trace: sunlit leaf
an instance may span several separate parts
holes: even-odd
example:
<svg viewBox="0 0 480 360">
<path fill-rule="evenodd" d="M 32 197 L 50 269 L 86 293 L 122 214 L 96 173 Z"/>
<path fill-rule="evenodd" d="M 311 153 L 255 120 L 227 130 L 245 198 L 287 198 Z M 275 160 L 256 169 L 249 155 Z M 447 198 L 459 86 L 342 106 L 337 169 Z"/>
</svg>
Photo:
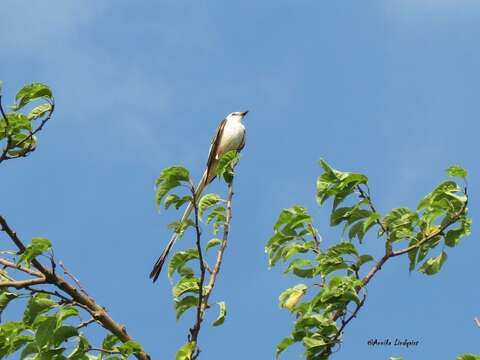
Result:
<svg viewBox="0 0 480 360">
<path fill-rule="evenodd" d="M 218 306 L 219 304 L 219 314 L 217 318 L 213 323 L 213 326 L 218 326 L 224 323 L 226 315 L 226 306 L 224 301 L 217 302 Z"/>
</svg>

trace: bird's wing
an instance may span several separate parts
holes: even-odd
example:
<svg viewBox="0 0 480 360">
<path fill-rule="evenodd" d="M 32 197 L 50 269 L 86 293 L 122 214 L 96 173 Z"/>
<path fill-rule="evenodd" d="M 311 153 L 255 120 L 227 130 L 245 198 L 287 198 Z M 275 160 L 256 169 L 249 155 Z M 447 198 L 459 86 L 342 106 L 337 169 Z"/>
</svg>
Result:
<svg viewBox="0 0 480 360">
<path fill-rule="evenodd" d="M 216 159 L 216 157 L 218 149 L 223 133 L 224 128 L 226 123 L 226 119 L 223 119 L 219 125 L 213 138 L 210 146 L 207 163 L 207 172 L 211 169 L 213 163 Z M 207 173 L 207 179 L 208 179 L 210 174 Z"/>
<path fill-rule="evenodd" d="M 246 132 L 244 129 L 243 136 L 240 146 L 239 144 L 239 146 L 237 150 L 239 152 L 244 148 L 246 140 Z"/>
</svg>

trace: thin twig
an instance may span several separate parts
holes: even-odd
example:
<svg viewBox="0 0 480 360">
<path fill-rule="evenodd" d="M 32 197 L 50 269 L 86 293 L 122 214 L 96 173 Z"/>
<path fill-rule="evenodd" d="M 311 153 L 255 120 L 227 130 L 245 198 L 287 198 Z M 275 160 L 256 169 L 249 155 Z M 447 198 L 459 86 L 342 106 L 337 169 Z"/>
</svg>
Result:
<svg viewBox="0 0 480 360">
<path fill-rule="evenodd" d="M 97 321 L 93 318 L 90 319 L 82 322 L 80 324 L 75 327 L 78 329 L 80 329 L 89 325 Z"/>
<path fill-rule="evenodd" d="M 17 147 L 20 146 L 27 141 L 33 138 L 33 136 L 42 130 L 46 123 L 50 120 L 53 113 L 55 109 L 55 104 L 53 98 L 51 102 L 47 100 L 50 104 L 51 108 L 48 114 L 42 121 L 38 127 L 26 137 L 18 143 L 14 145 Z M 27 155 L 28 153 L 29 152 L 33 150 L 31 143 L 28 150 L 28 151 L 23 154 L 18 156 L 12 157 L 11 158 L 23 157 Z"/>
<path fill-rule="evenodd" d="M 77 286 L 85 295 L 89 296 L 89 295 L 83 287 L 78 279 L 72 274 L 68 271 L 62 261 L 60 261 L 59 264 L 63 271 L 65 275 L 72 279 Z"/>
<path fill-rule="evenodd" d="M 190 341 L 197 343 L 197 341 L 202 321 L 203 321 L 204 313 L 203 291 L 206 271 L 202 250 L 201 243 L 201 233 L 199 225 L 198 205 L 196 197 L 195 190 L 194 186 L 192 184 L 191 188 L 193 205 L 194 209 L 194 218 L 196 237 L 196 245 L 198 253 L 199 258 L 200 274 L 200 279 L 198 283 L 199 288 L 198 293 L 199 294 L 196 315 L 196 321 L 194 325 L 190 330 Z M 199 353 L 199 349 L 197 345 L 197 354 Z"/>
<path fill-rule="evenodd" d="M 308 226 L 315 243 L 315 248 L 313 249 L 314 253 L 319 254 L 321 253 L 320 249 L 320 245 L 321 241 L 317 230 L 315 229 L 311 223 L 309 223 Z"/>
<path fill-rule="evenodd" d="M 332 349 L 338 342 L 338 340 L 341 336 L 345 328 L 350 322 L 352 320 L 356 317 L 359 311 L 363 306 L 365 302 L 366 298 L 365 294 L 362 299 L 356 306 L 355 310 L 347 317 L 347 313 L 343 313 L 342 322 L 341 320 L 341 325 L 336 334 L 330 341 L 328 346 L 323 349 L 322 350 L 318 355 L 320 356 L 324 355 L 329 354 L 331 353 Z M 342 315 L 338 315 L 339 318 Z"/>
<path fill-rule="evenodd" d="M 2 258 L 0 258 L 0 264 L 4 266 L 5 267 L 12 268 L 23 272 L 40 278 L 40 277 L 43 278 L 43 276 L 40 272 L 30 269 L 18 264 L 14 263 Z"/>
<path fill-rule="evenodd" d="M 36 285 L 43 284 L 47 283 L 47 279 L 44 277 L 40 277 L 42 278 L 36 278 L 24 280 L 10 281 L 1 281 L 0 284 L 0 288 L 4 288 L 13 287 L 17 289 L 22 289 L 31 286 Z"/>
<path fill-rule="evenodd" d="M 95 351 L 102 352 L 102 353 L 114 355 L 114 354 L 119 355 L 121 354 L 121 352 L 112 350 L 102 349 L 104 348 L 98 348 L 90 347 L 89 346 L 88 351 Z"/>
<path fill-rule="evenodd" d="M 0 163 L 4 161 L 7 157 L 7 154 L 10 149 L 11 145 L 11 138 L 8 134 L 9 124 L 8 118 L 4 111 L 2 103 L 2 96 L 0 93 L 0 113 L 4 119 L 6 127 L 5 128 L 5 132 L 7 140 L 7 142 L 6 146 L 3 150 L 1 155 L 0 156 Z"/>
<path fill-rule="evenodd" d="M 357 185 L 357 187 L 356 187 L 359 192 L 359 198 L 367 200 L 368 204 L 370 208 L 373 213 L 378 213 L 371 199 L 370 192 L 367 184 L 368 193 L 365 192 L 360 186 L 361 185 Z M 375 222 L 379 225 L 382 230 L 382 231 L 385 235 L 388 231 L 388 230 L 385 226 L 380 220 L 381 219 L 375 219 L 377 220 Z"/>
<path fill-rule="evenodd" d="M 217 258 L 206 288 L 204 299 L 205 304 L 208 304 L 208 301 L 211 294 L 215 285 L 216 279 L 220 270 L 224 254 L 227 244 L 229 234 L 232 215 L 232 201 L 234 193 L 233 190 L 233 179 L 232 182 L 228 184 L 228 191 L 226 211 L 226 217 L 223 228 L 223 235 L 222 240 L 220 244 L 219 250 L 217 252 Z"/>
</svg>

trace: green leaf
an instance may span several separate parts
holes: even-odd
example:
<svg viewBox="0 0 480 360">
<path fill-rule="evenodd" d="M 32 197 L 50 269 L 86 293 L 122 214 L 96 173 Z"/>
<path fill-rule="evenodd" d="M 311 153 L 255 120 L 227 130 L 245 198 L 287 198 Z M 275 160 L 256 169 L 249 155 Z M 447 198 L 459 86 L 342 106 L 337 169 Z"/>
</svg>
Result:
<svg viewBox="0 0 480 360">
<path fill-rule="evenodd" d="M 217 318 L 213 323 L 213 326 L 218 326 L 223 324 L 225 320 L 226 314 L 226 306 L 224 301 L 217 302 L 218 306 L 219 304 L 219 314 Z"/>
<path fill-rule="evenodd" d="M 285 290 L 279 297 L 279 306 L 288 309 L 290 312 L 296 306 L 305 294 L 308 288 L 305 284 L 299 284 L 291 288 Z"/>
<path fill-rule="evenodd" d="M 451 165 L 447 170 L 447 172 L 448 176 L 466 178 L 468 174 L 467 175 L 467 171 L 463 168 L 457 165 Z"/>
<path fill-rule="evenodd" d="M 40 237 L 36 237 L 32 239 L 32 243 L 28 245 L 25 250 L 22 254 L 19 260 L 19 263 L 25 262 L 28 264 L 37 256 L 42 254 L 51 248 L 51 242 L 46 238 Z"/>
<path fill-rule="evenodd" d="M 206 249 L 207 252 L 212 248 L 221 244 L 222 240 L 221 240 L 217 238 L 213 238 L 215 239 L 211 239 L 207 244 Z"/>
<path fill-rule="evenodd" d="M 466 196 L 462 193 L 462 189 L 453 181 L 449 181 L 445 181 L 439 184 L 432 192 L 428 194 L 421 200 L 417 206 L 417 210 L 425 208 L 431 208 L 446 211 L 458 211 L 462 205 L 466 202 Z"/>
<path fill-rule="evenodd" d="M 3 289 L 0 289 L 0 316 L 5 309 L 9 303 L 9 302 L 18 297 L 18 296 L 16 293 L 8 292 Z"/>
<path fill-rule="evenodd" d="M 354 245 L 352 243 L 346 242 L 341 242 L 337 244 L 330 247 L 327 251 L 330 255 L 337 256 L 345 254 L 353 255 L 358 256 L 358 252 Z"/>
<path fill-rule="evenodd" d="M 178 299 L 175 300 L 175 304 L 176 320 L 178 321 L 183 314 L 184 313 L 189 309 L 192 307 L 194 307 L 198 306 L 198 298 L 194 296 L 187 296 L 183 298 L 178 300 Z"/>
<path fill-rule="evenodd" d="M 294 338 L 290 335 L 281 340 L 277 345 L 276 350 L 276 358 L 278 359 L 280 354 L 285 350 L 291 345 L 296 342 L 295 341 Z"/>
<path fill-rule="evenodd" d="M 42 348 L 51 339 L 55 329 L 57 325 L 57 321 L 56 317 L 52 316 L 51 317 L 47 317 L 44 321 L 41 322 L 36 332 L 35 339 L 36 342 L 39 348 Z"/>
<path fill-rule="evenodd" d="M 450 247 L 453 247 L 457 245 L 461 237 L 468 236 L 471 234 L 471 228 L 472 220 L 470 219 L 463 218 L 461 221 L 460 227 L 459 227 L 455 229 L 449 230 L 445 236 L 445 244 Z"/>
<path fill-rule="evenodd" d="M 20 360 L 24 360 L 25 359 L 30 355 L 38 353 L 39 350 L 36 343 L 32 342 L 31 342 L 23 349 L 20 355 Z"/>
<path fill-rule="evenodd" d="M 191 227 L 195 227 L 195 226 L 194 222 L 190 219 L 188 219 L 182 222 L 181 221 L 177 221 L 173 222 L 168 225 L 168 228 L 181 236 L 183 236 L 183 235 L 187 228 Z"/>
<path fill-rule="evenodd" d="M 455 359 L 458 360 L 480 360 L 480 355 L 470 354 L 462 354 L 464 355 L 460 355 Z"/>
<path fill-rule="evenodd" d="M 198 251 L 196 248 L 191 248 L 184 251 L 180 251 L 175 254 L 172 258 L 169 264 L 168 271 L 168 277 L 172 279 L 174 272 L 181 268 L 187 262 L 193 259 L 197 259 L 199 258 Z"/>
<path fill-rule="evenodd" d="M 437 273 L 441 268 L 443 264 L 447 259 L 447 255 L 443 250 L 442 252 L 439 256 L 428 259 L 419 269 L 419 271 L 427 275 L 432 275 Z"/>
<path fill-rule="evenodd" d="M 65 341 L 66 341 L 72 337 L 78 336 L 78 331 L 76 327 L 67 325 L 62 325 L 54 331 L 52 341 L 53 346 L 58 346 Z M 51 336 L 51 334 L 48 335 Z"/>
<path fill-rule="evenodd" d="M 117 347 L 117 349 L 125 356 L 129 356 L 129 355 L 138 353 L 143 351 L 142 347 L 141 346 L 138 342 L 131 340 L 130 340 Z"/>
<path fill-rule="evenodd" d="M 197 278 L 187 277 L 189 278 L 185 277 L 179 280 L 172 289 L 172 294 L 174 298 L 178 298 L 182 295 L 189 292 L 194 292 L 194 293 L 199 291 L 199 281 Z"/>
<path fill-rule="evenodd" d="M 216 235 L 218 234 L 218 230 L 220 225 L 226 221 L 226 211 L 225 207 L 221 206 L 217 206 L 219 207 L 214 208 L 208 215 L 205 221 L 206 225 L 207 224 L 213 223 L 213 234 Z"/>
<path fill-rule="evenodd" d="M 390 357 L 389 360 L 403 360 L 403 357 Z"/>
<path fill-rule="evenodd" d="M 108 350 L 112 350 L 116 344 L 118 344 L 120 341 L 116 335 L 110 334 L 104 338 L 104 339 L 102 343 L 102 348 Z"/>
<path fill-rule="evenodd" d="M 314 240 L 313 240 L 302 243 L 294 243 L 288 244 L 284 246 L 282 251 L 281 252 L 281 256 L 284 261 L 286 261 L 293 256 L 299 253 L 305 253 L 315 248 L 316 244 Z"/>
<path fill-rule="evenodd" d="M 333 210 L 335 210 L 339 204 L 343 202 L 347 197 L 355 192 L 355 188 L 360 185 L 368 183 L 368 178 L 362 174 L 348 172 L 344 172 L 333 169 L 330 165 L 323 160 L 320 160 L 320 164 L 324 172 L 324 173 L 319 176 L 317 180 L 317 192 L 316 197 L 319 205 L 323 204 L 328 198 L 333 196 L 335 198 L 333 206 Z"/>
<path fill-rule="evenodd" d="M 44 116 L 52 110 L 52 108 L 51 104 L 46 103 L 38 106 L 31 110 L 28 116 L 27 115 L 28 120 L 32 121 L 33 120 L 44 117 Z"/>
<path fill-rule="evenodd" d="M 327 345 L 325 341 L 325 340 L 317 338 L 310 337 L 306 337 L 304 338 L 303 339 L 303 343 L 305 348 L 310 351 L 316 352 L 320 350 L 326 346 Z"/>
<path fill-rule="evenodd" d="M 189 342 L 185 344 L 177 351 L 176 355 L 175 360 L 190 360 L 192 359 L 192 355 L 194 351 L 196 348 L 196 342 Z"/>
<path fill-rule="evenodd" d="M 79 316 L 79 312 L 78 309 L 73 306 L 67 305 L 65 306 L 64 306 L 58 311 L 56 315 L 59 323 L 63 322 L 66 319 L 73 316 Z"/>
<path fill-rule="evenodd" d="M 67 359 L 72 360 L 84 360 L 85 355 L 90 347 L 90 345 L 87 338 L 86 338 L 82 335 L 81 334 L 78 338 L 78 342 L 76 347 L 73 351 L 67 358 Z"/>
<path fill-rule="evenodd" d="M 357 266 L 357 268 L 359 268 L 364 264 L 368 262 L 373 261 L 374 259 L 372 256 L 367 254 L 368 255 L 363 255 L 359 256 L 359 257 L 356 264 Z"/>
<path fill-rule="evenodd" d="M 32 101 L 42 98 L 49 100 L 52 100 L 53 96 L 48 86 L 44 84 L 38 83 L 33 83 L 23 87 L 17 94 L 15 99 L 17 104 L 13 108 L 15 112 L 20 109 Z"/>
<path fill-rule="evenodd" d="M 365 233 L 374 225 L 376 221 L 380 219 L 380 214 L 375 212 L 373 213 L 371 213 L 367 219 L 363 222 L 363 232 Z"/>
<path fill-rule="evenodd" d="M 203 215 L 206 210 L 215 205 L 222 200 L 219 195 L 214 193 L 210 193 L 203 196 L 200 200 L 198 205 L 199 211 L 199 216 L 201 219 Z"/>
<path fill-rule="evenodd" d="M 192 201 L 192 197 L 187 195 L 180 198 L 178 195 L 174 194 L 170 194 L 165 198 L 164 205 L 165 209 L 167 209 L 172 205 L 174 205 L 177 210 L 184 204 L 187 202 L 191 202 Z"/>
<path fill-rule="evenodd" d="M 159 176 L 156 181 L 156 203 L 157 207 L 159 207 L 164 196 L 170 191 L 175 188 L 179 186 L 184 182 L 188 184 L 190 183 L 190 178 L 188 170 L 186 168 L 179 166 L 172 166 L 166 168 L 162 170 Z"/>
<path fill-rule="evenodd" d="M 218 164 L 217 171 L 217 176 L 222 177 L 227 183 L 231 183 L 233 179 L 234 173 L 234 168 L 238 162 L 240 157 L 239 152 L 235 150 L 231 150 L 223 155 L 220 159 Z"/>
<path fill-rule="evenodd" d="M 30 325 L 36 320 L 37 316 L 49 310 L 57 305 L 55 301 L 51 300 L 47 294 L 38 293 L 32 296 L 27 303 L 23 317 L 23 322 L 28 325 Z"/>
</svg>

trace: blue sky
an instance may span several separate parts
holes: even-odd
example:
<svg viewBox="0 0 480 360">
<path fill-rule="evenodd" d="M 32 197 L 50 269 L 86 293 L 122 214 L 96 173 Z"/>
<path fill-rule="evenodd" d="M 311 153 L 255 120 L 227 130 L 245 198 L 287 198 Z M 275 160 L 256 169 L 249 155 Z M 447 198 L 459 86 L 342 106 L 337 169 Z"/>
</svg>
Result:
<svg viewBox="0 0 480 360">
<path fill-rule="evenodd" d="M 320 157 L 340 169 L 362 172 L 369 176 L 374 200 L 382 213 L 399 206 L 412 206 L 444 178 L 444 168 L 457 162 L 468 169 L 474 232 L 456 248 L 448 250 L 449 258 L 440 274 L 434 277 L 408 272 L 407 259 L 394 259 L 370 282 L 368 303 L 346 332 L 341 350 L 331 357 L 337 360 L 356 358 L 385 359 L 395 354 L 410 359 L 451 359 L 463 352 L 479 352 L 480 329 L 475 327 L 473 318 L 480 315 L 478 272 L 479 175 L 478 154 L 480 71 L 480 5 L 476 0 L 291 1 L 111 1 L 3 0 L 0 6 L 0 75 L 7 101 L 23 84 L 34 81 L 47 82 L 55 93 L 58 111 L 40 138 L 39 150 L 27 159 L 1 164 L 1 211 L 25 239 L 44 235 L 53 241 L 56 254 L 118 321 L 122 322 L 156 359 L 170 359 L 185 339 L 192 317 L 176 322 L 166 275 L 153 287 L 147 276 L 153 262 L 170 236 L 166 226 L 174 214 L 158 214 L 154 206 L 153 183 L 162 168 L 176 163 L 189 167 L 196 180 L 201 176 L 212 134 L 219 121 L 229 112 L 250 109 L 246 122 L 248 137 L 237 177 L 232 232 L 214 300 L 226 300 L 229 318 L 221 328 L 204 327 L 200 339 L 203 359 L 273 359 L 275 344 L 289 332 L 293 319 L 276 305 L 278 294 L 297 280 L 282 276 L 280 270 L 268 270 L 263 248 L 280 209 L 299 203 L 311 210 L 327 245 L 339 239 L 339 232 L 328 228 L 328 208 L 318 208 L 313 200 Z M 411 338 L 421 341 L 418 347 L 406 349 L 367 347 L 369 338 Z M 384 245 L 370 237 L 363 249 L 379 257 Z M 297 359 L 302 349 L 293 346 L 282 358 Z"/>
</svg>

